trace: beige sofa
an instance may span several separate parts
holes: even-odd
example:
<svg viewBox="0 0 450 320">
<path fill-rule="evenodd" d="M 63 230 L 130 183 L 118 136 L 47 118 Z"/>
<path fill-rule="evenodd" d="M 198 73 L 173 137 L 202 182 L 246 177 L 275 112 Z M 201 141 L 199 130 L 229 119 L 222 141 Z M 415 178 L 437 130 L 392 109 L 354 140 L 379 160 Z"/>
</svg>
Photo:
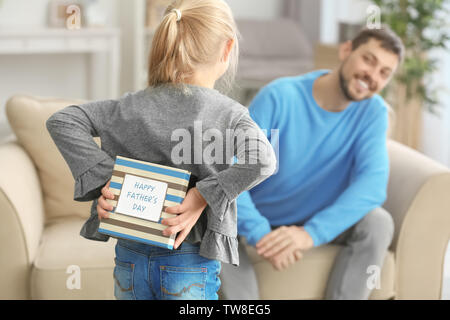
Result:
<svg viewBox="0 0 450 320">
<path fill-rule="evenodd" d="M 113 277 L 114 239 L 105 243 L 86 240 L 79 235 L 80 228 L 89 213 L 90 203 L 73 202 L 73 178 L 68 167 L 52 141 L 45 127 L 45 122 L 50 115 L 64 107 L 82 101 L 34 97 L 19 95 L 11 98 L 7 103 L 6 109 L 8 118 L 17 138 L 0 146 L 0 217 L 0 241 L 0 299 L 113 299 Z M 440 299 L 445 249 L 450 236 L 450 171 L 445 167 L 408 148 L 389 140 L 391 171 L 386 208 L 393 216 L 396 226 L 394 240 L 386 257 L 381 279 L 381 289 L 373 291 L 371 299 Z M 341 247 L 337 245 L 326 245 L 307 252 L 303 259 L 284 272 L 276 272 L 266 261 L 259 258 L 252 249 L 248 248 L 255 265 L 263 299 L 322 299 L 327 278 L 335 256 Z M 72 280 L 79 274 L 82 287 L 74 289 Z"/>
</svg>

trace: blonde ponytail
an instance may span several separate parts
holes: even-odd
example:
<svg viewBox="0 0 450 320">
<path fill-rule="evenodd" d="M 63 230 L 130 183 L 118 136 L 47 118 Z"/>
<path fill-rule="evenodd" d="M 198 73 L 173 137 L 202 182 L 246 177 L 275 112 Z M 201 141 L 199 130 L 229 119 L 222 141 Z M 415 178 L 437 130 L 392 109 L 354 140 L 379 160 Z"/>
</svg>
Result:
<svg viewBox="0 0 450 320">
<path fill-rule="evenodd" d="M 238 40 L 238 31 L 229 6 L 222 0 L 176 0 L 166 10 L 163 18 L 154 35 L 149 57 L 148 86 L 156 86 L 169 83 L 180 84 L 192 76 L 196 66 L 209 64 L 220 58 L 222 44 L 232 38 L 235 42 L 230 58 L 230 65 L 228 70 L 221 80 L 231 86 L 236 70 L 239 51 Z"/>
</svg>

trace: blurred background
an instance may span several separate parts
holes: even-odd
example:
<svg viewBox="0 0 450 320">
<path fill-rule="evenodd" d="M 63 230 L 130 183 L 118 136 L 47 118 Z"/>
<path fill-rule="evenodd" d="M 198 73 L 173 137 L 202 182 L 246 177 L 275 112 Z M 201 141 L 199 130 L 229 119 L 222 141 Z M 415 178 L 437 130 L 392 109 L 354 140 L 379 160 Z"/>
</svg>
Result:
<svg viewBox="0 0 450 320">
<path fill-rule="evenodd" d="M 450 60 L 449 41 L 450 1 L 356 0 L 226 0 L 233 11 L 242 35 L 240 64 L 235 88 L 228 94 L 246 106 L 260 87 L 279 77 L 296 75 L 319 68 L 334 68 L 337 62 L 337 46 L 341 41 L 349 40 L 366 24 L 387 23 L 402 37 L 407 49 L 407 58 L 396 78 L 383 94 L 397 115 L 394 132 L 394 138 L 450 168 Z M 98 99 L 118 98 L 126 92 L 143 89 L 146 85 L 148 51 L 154 30 L 165 8 L 171 1 L 165 0 L 0 0 L 0 142 L 15 138 L 5 116 L 5 103 L 11 96 L 18 94 L 91 100 Z M 450 289 L 446 280 L 443 297 L 450 298 Z M 68 7 L 74 4 L 80 11 Z"/>
<path fill-rule="evenodd" d="M 446 165 L 450 166 L 450 116 L 448 112 L 450 80 L 450 52 L 444 48 L 449 32 L 448 1 L 324 0 L 227 0 L 239 24 L 242 35 L 242 51 L 237 83 L 240 87 L 229 94 L 246 105 L 262 85 L 278 77 L 299 74 L 317 68 L 332 68 L 336 61 L 335 49 L 339 42 L 349 39 L 364 25 L 377 22 L 377 9 L 373 5 L 378 5 L 382 21 L 387 23 L 402 36 L 410 53 L 406 69 L 393 92 L 409 91 L 402 96 L 387 100 L 398 113 L 395 138 Z M 0 139 L 8 138 L 11 132 L 4 115 L 4 104 L 11 95 L 22 92 L 34 95 L 69 97 L 88 99 L 116 98 L 128 91 L 138 90 L 145 87 L 148 50 L 154 28 L 169 0 L 79 0 L 75 1 L 57 0 L 0 0 Z M 64 10 L 71 4 L 77 4 L 81 9 L 79 30 L 68 30 L 65 21 L 69 15 Z"/>
</svg>

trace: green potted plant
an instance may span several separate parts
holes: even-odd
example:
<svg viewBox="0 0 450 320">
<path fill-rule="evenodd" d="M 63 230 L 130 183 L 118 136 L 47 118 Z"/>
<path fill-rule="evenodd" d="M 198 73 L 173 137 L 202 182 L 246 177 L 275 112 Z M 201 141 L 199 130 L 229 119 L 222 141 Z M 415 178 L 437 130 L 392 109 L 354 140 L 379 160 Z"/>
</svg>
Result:
<svg viewBox="0 0 450 320">
<path fill-rule="evenodd" d="M 435 114 L 437 110 L 436 88 L 432 86 L 429 77 L 439 66 L 438 61 L 429 54 L 431 50 L 439 48 L 447 48 L 450 38 L 450 30 L 448 22 L 450 15 L 449 6 L 449 0 L 372 0 L 381 10 L 381 22 L 390 26 L 392 30 L 396 32 L 402 40 L 405 46 L 405 60 L 391 83 L 383 93 L 386 99 L 396 111 L 396 125 L 393 132 L 396 140 L 417 149 L 420 144 L 421 115 L 423 108 Z"/>
</svg>

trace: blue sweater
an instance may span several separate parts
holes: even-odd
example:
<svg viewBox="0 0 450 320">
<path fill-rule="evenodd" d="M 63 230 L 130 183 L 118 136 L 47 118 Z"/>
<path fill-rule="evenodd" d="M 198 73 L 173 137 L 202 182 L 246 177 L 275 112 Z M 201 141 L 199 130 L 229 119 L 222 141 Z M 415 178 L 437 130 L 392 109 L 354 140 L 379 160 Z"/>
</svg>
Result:
<svg viewBox="0 0 450 320">
<path fill-rule="evenodd" d="M 275 174 L 249 191 L 241 194 L 237 199 L 238 213 L 238 233 L 246 238 L 249 244 L 254 245 L 275 226 L 288 225 L 303 225 L 314 241 L 314 247 L 330 242 L 372 210 L 382 205 L 385 201 L 389 169 L 386 141 L 386 135 L 388 123 L 388 110 L 382 98 L 376 95 L 369 99 L 352 103 L 342 112 L 329 112 L 319 106 L 313 98 L 312 87 L 315 80 L 329 71 L 321 70 L 295 77 L 281 78 L 264 87 L 256 96 L 249 108 L 251 117 L 266 133 L 278 156 L 278 168 Z M 278 129 L 279 144 L 275 143 L 277 132 L 272 129 Z"/>
</svg>

